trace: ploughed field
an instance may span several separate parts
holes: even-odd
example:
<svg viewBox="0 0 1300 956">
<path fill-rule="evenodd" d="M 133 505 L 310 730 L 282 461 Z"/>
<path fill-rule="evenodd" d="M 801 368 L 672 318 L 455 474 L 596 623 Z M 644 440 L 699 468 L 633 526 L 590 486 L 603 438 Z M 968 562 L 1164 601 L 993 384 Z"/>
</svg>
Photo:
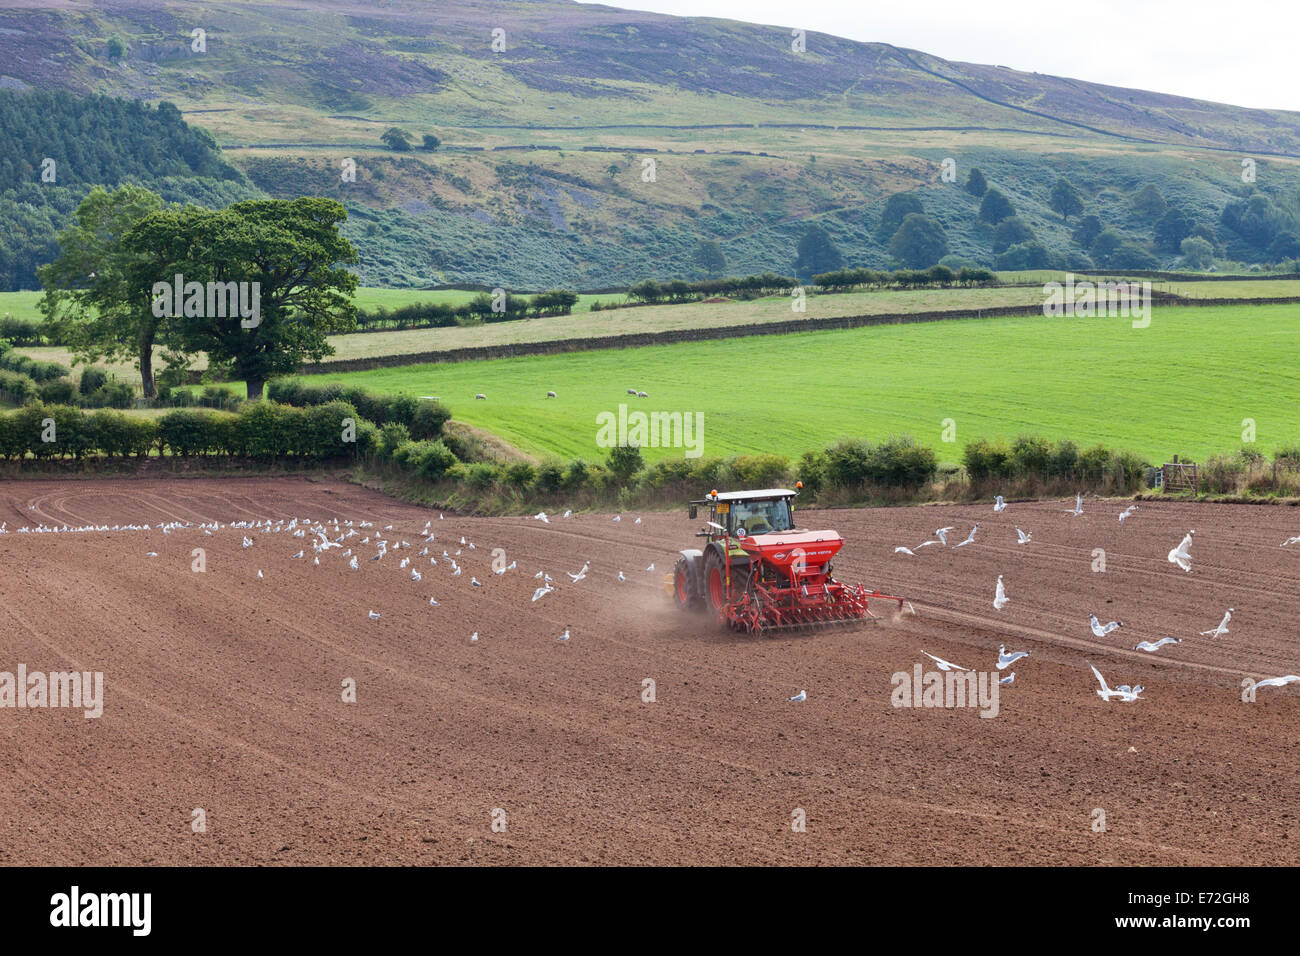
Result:
<svg viewBox="0 0 1300 956">
<path fill-rule="evenodd" d="M 858 627 L 754 637 L 719 631 L 709 619 L 676 611 L 662 580 L 701 523 L 678 513 L 468 519 L 409 505 L 348 484 L 297 479 L 9 481 L 0 490 L 0 671 L 103 671 L 103 716 L 86 720 L 81 710 L 0 708 L 0 862 L 6 864 L 699 863 L 1292 864 L 1300 838 L 1300 683 L 1259 689 L 1254 703 L 1242 702 L 1241 680 L 1299 673 L 1300 546 L 1278 547 L 1300 528 L 1300 510 L 1146 502 L 1121 526 L 1122 501 L 1085 500 L 1083 516 L 1066 516 L 1067 502 L 1013 503 L 999 516 L 987 505 L 798 512 L 799 526 L 837 529 L 846 539 L 835 576 L 910 598 L 915 615 L 874 607 L 881 619 Z M 997 709 L 894 707 L 892 674 L 934 667 L 923 651 L 976 670 L 993 672 L 1001 645 L 1030 652 L 998 695 Z M 225 527 L 230 522 L 297 518 L 359 532 L 312 563 L 311 535 Z M 151 531 L 19 533 L 21 526 L 150 523 Z M 1139 702 L 1103 702 L 1087 661 L 1111 684 L 1144 684 Z M 1165 556 L 1194 527 L 1190 573 Z M 1102 639 L 1089 630 L 1089 612 L 1125 625 Z M 216 522 L 220 529 L 158 531 L 160 522 Z M 1166 635 L 1184 639 L 1151 655 L 1131 648 Z M 532 602 L 538 570 L 551 574 L 558 589 Z M 951 524 L 948 543 L 898 555 Z M 992 603 L 999 573 L 1011 602 L 998 612 Z M 1226 635 L 1200 636 L 1233 607 Z M 205 811 L 206 833 L 191 830 L 196 807 Z M 493 548 L 515 569 L 493 573 Z M 356 703 L 341 700 L 345 680 L 355 680 Z M 955 548 L 978 520 L 974 543 Z M 376 535 L 391 548 L 376 562 Z M 1034 536 L 1018 546 L 1015 526 Z"/>
</svg>

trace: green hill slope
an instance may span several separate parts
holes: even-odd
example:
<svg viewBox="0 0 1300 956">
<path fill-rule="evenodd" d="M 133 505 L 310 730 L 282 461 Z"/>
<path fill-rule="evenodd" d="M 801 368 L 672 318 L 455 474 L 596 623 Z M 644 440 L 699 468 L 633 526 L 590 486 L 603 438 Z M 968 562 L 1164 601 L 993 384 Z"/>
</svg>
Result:
<svg viewBox="0 0 1300 956">
<path fill-rule="evenodd" d="M 337 195 L 354 213 L 347 232 L 360 246 L 365 284 L 601 288 L 643 279 L 702 274 L 696 250 L 702 240 L 718 241 L 730 272 L 793 271 L 797 241 L 810 221 L 823 225 L 848 262 L 879 267 L 890 265 L 889 234 L 876 230 L 885 201 L 896 192 L 916 191 L 925 212 L 943 226 L 951 254 L 994 265 L 994 230 L 975 221 L 979 201 L 961 188 L 973 166 L 1008 197 L 1052 265 L 1085 267 L 1089 251 L 1048 203 L 1060 176 L 1078 188 L 1085 211 L 1164 265 L 1178 258 L 1178 243 L 1157 242 L 1158 214 L 1135 211 L 1131 201 L 1149 183 L 1228 259 L 1259 263 L 1294 257 L 1300 156 L 1300 113 L 1248 109 L 943 59 L 893 46 L 811 34 L 804 53 L 793 52 L 789 29 L 717 20 L 669 17 L 555 0 L 394 0 L 361 5 L 347 0 L 303 0 L 291 6 L 244 0 L 190 3 L 130 0 L 37 9 L 0 2 L 0 87 L 54 89 L 172 102 L 225 147 L 224 157 L 268 195 Z M 392 126 L 443 141 L 437 152 L 392 152 L 379 139 Z M 1261 201 L 1222 223 L 1223 208 L 1254 195 Z M 1243 182 L 1242 159 L 1255 162 L 1255 181 Z M 356 163 L 355 182 L 340 176 L 344 160 Z M 953 160 L 957 182 L 943 180 L 944 160 Z"/>
</svg>

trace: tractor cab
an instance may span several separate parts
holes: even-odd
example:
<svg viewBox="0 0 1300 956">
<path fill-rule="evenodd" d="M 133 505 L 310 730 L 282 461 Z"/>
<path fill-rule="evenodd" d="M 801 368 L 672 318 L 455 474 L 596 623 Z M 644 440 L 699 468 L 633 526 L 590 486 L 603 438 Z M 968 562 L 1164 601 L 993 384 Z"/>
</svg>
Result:
<svg viewBox="0 0 1300 956">
<path fill-rule="evenodd" d="M 709 497 L 689 503 L 689 517 L 697 519 L 700 506 L 708 506 L 708 524 L 697 533 L 697 537 L 705 537 L 712 541 L 722 538 L 742 539 L 756 534 L 777 534 L 794 531 L 793 500 L 799 492 L 789 489 L 764 489 L 766 490 L 721 493 L 713 492 Z"/>
</svg>

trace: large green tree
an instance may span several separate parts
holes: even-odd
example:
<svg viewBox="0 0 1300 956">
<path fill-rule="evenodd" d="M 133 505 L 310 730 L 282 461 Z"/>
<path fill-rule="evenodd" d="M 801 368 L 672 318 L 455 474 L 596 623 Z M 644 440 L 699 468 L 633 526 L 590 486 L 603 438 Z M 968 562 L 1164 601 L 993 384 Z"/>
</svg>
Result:
<svg viewBox="0 0 1300 956">
<path fill-rule="evenodd" d="M 990 188 L 984 195 L 977 218 L 977 222 L 995 225 L 1005 219 L 1016 215 L 1016 211 L 1008 198 L 997 189 Z"/>
<path fill-rule="evenodd" d="M 153 213 L 127 233 L 124 245 L 138 257 L 132 271 L 134 281 L 151 290 L 159 283 L 172 284 L 174 275 L 182 275 L 185 284 L 243 284 L 250 302 L 256 302 L 256 322 L 240 311 L 215 306 L 211 287 L 196 299 L 186 288 L 183 302 L 172 301 L 174 315 L 169 320 L 178 348 L 188 353 L 207 352 L 210 364 L 230 367 L 233 376 L 246 382 L 249 399 L 261 399 L 267 378 L 294 372 L 305 359 L 316 361 L 333 352 L 326 336 L 355 328 L 355 308 L 351 300 L 358 278 L 344 266 L 357 262 L 357 251 L 338 232 L 347 215 L 343 206 L 330 198 L 306 197 L 293 200 L 249 200 L 216 212 L 192 206 Z"/>
<path fill-rule="evenodd" d="M 912 192 L 894 193 L 886 202 L 876 228 L 876 238 L 882 242 L 888 242 L 897 231 L 908 214 L 924 214 L 924 209 L 917 195 Z"/>
<path fill-rule="evenodd" d="M 1072 216 L 1080 215 L 1084 208 L 1082 199 L 1075 187 L 1066 178 L 1059 178 L 1054 185 L 1050 194 L 1049 201 L 1052 209 L 1058 213 L 1065 222 Z"/>
<path fill-rule="evenodd" d="M 795 271 L 802 279 L 809 280 L 815 274 L 833 271 L 842 267 L 844 263 L 842 255 L 825 229 L 819 225 L 811 224 L 806 229 L 798 244 Z"/>
<path fill-rule="evenodd" d="M 945 232 L 939 223 L 925 215 L 913 213 L 906 216 L 890 243 L 890 252 L 895 262 L 904 267 L 914 269 L 923 269 L 935 265 L 949 251 Z"/>
<path fill-rule="evenodd" d="M 139 186 L 125 185 L 111 193 L 102 187 L 95 187 L 77 207 L 74 224 L 59 234 L 60 253 L 56 260 L 37 271 L 45 291 L 38 304 L 47 321 L 69 345 L 77 361 L 92 362 L 105 358 L 138 361 L 145 397 L 154 396 L 152 367 L 154 343 L 165 320 L 152 314 L 150 288 L 142 287 L 133 275 L 145 257 L 125 244 L 124 238 L 141 220 L 163 209 L 163 200 L 156 194 Z"/>
</svg>

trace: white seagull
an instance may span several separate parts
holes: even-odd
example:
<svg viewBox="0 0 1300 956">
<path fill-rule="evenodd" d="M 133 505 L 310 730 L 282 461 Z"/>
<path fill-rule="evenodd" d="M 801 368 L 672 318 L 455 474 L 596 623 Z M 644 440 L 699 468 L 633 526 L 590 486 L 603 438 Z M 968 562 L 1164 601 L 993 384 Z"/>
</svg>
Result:
<svg viewBox="0 0 1300 956">
<path fill-rule="evenodd" d="M 1076 497 L 1076 504 L 1074 510 L 1065 512 L 1068 514 L 1076 516 L 1083 514 L 1082 501 L 1082 496 L 1080 492 Z"/>
<path fill-rule="evenodd" d="M 997 495 L 995 500 L 994 509 L 995 513 L 1001 513 L 1006 509 L 1006 505 L 1001 495 Z"/>
<path fill-rule="evenodd" d="M 1002 670 L 1014 663 L 1017 660 L 1029 656 L 1029 652 L 1017 652 L 1009 653 L 1005 652 L 1005 644 L 999 645 L 999 654 L 997 666 L 997 670 Z"/>
<path fill-rule="evenodd" d="M 290 558 L 294 559 L 301 559 L 304 555 L 304 550 L 301 550 Z"/>
<path fill-rule="evenodd" d="M 972 669 L 965 668 L 930 654 L 922 650 L 921 653 L 935 661 L 940 669 L 944 671 L 953 671 L 968 672 Z"/>
<path fill-rule="evenodd" d="M 1167 644 L 1174 644 L 1181 643 L 1180 639 L 1169 637 L 1163 637 L 1155 642 L 1143 641 L 1134 646 L 1134 650 L 1141 650 L 1149 653 L 1153 653 L 1159 650 L 1159 648 Z"/>
<path fill-rule="evenodd" d="M 1123 623 L 1118 621 L 1111 621 L 1102 626 L 1095 614 L 1090 614 L 1090 626 L 1093 634 L 1098 637 L 1104 637 L 1113 631 L 1123 626 Z"/>
<path fill-rule="evenodd" d="M 555 590 L 555 588 L 545 585 L 536 589 L 531 601 L 535 602 L 547 594 Z"/>
<path fill-rule="evenodd" d="M 807 694 L 806 690 L 802 690 L 796 695 L 787 699 L 791 702 L 802 702 L 807 700 Z"/>
<path fill-rule="evenodd" d="M 995 597 L 993 604 L 996 610 L 1001 610 L 1009 601 L 1006 595 L 1003 583 L 1002 575 L 998 575 Z"/>
<path fill-rule="evenodd" d="M 430 606 L 440 606 L 434 597 L 431 596 L 429 600 Z"/>
<path fill-rule="evenodd" d="M 1140 698 L 1140 692 L 1145 688 L 1141 685 L 1131 688 L 1127 685 L 1121 685 L 1114 689 L 1109 688 L 1102 676 L 1095 666 L 1090 664 L 1091 669 L 1100 684 L 1100 689 L 1094 692 L 1107 703 L 1113 698 L 1126 702 L 1132 702 Z"/>
<path fill-rule="evenodd" d="M 961 547 L 973 542 L 979 527 L 977 522 L 966 539 L 956 545 L 955 547 Z"/>
<path fill-rule="evenodd" d="M 1300 676 L 1294 675 L 1287 675 L 1282 677 L 1273 678 L 1257 682 L 1253 685 L 1256 688 L 1268 686 L 1283 686 L 1290 683 L 1300 682 Z"/>
<path fill-rule="evenodd" d="M 1026 533 L 1017 527 L 1016 529 L 1018 537 L 1018 544 L 1023 544 L 1030 543 L 1032 539 L 1032 533 Z"/>
<path fill-rule="evenodd" d="M 354 555 L 351 559 L 349 563 L 349 567 L 353 570 L 358 570 L 358 558 Z"/>
<path fill-rule="evenodd" d="M 559 641 L 568 641 L 570 638 L 570 632 L 568 626 L 564 631 L 558 638 Z"/>
<path fill-rule="evenodd" d="M 574 584 L 586 578 L 586 573 L 589 567 L 589 563 L 585 563 L 577 574 L 565 572 L 572 580 Z"/>
<path fill-rule="evenodd" d="M 617 581 L 621 582 L 625 582 L 626 580 L 624 573 L 620 570 L 618 573 Z"/>
<path fill-rule="evenodd" d="M 382 616 L 378 613 L 371 610 L 369 612 L 369 618 L 372 620 L 377 620 Z"/>
<path fill-rule="evenodd" d="M 1185 571 L 1190 572 L 1191 568 L 1191 558 L 1188 550 L 1191 546 L 1194 533 L 1194 530 L 1190 530 L 1178 547 L 1170 551 L 1168 555 L 1168 561 L 1177 565 Z"/>
<path fill-rule="evenodd" d="M 1285 547 L 1296 543 L 1300 543 L 1300 536 L 1294 536 L 1289 538 L 1280 545 L 1280 547 Z"/>
<path fill-rule="evenodd" d="M 936 536 L 944 546 L 947 546 L 946 534 L 956 529 L 950 525 L 949 527 L 938 529 L 935 532 Z"/>
<path fill-rule="evenodd" d="M 894 548 L 894 553 L 903 553 L 911 556 L 915 556 L 913 550 L 903 546 L 899 546 Z"/>
<path fill-rule="evenodd" d="M 1119 514 L 1118 518 L 1120 525 L 1138 509 L 1138 505 L 1131 505 L 1124 511 Z"/>
<path fill-rule="evenodd" d="M 1001 685 L 1009 685 L 1013 683 L 1015 678 L 1015 672 L 1012 672 L 1005 677 L 999 678 L 998 683 Z"/>
<path fill-rule="evenodd" d="M 549 519 L 545 512 L 540 512 L 534 516 L 535 520 L 538 520 L 549 524 Z"/>
<path fill-rule="evenodd" d="M 1229 632 L 1227 625 L 1234 610 L 1233 608 L 1229 608 L 1218 626 L 1213 629 L 1200 632 L 1201 636 L 1209 636 L 1216 638 Z"/>
</svg>

